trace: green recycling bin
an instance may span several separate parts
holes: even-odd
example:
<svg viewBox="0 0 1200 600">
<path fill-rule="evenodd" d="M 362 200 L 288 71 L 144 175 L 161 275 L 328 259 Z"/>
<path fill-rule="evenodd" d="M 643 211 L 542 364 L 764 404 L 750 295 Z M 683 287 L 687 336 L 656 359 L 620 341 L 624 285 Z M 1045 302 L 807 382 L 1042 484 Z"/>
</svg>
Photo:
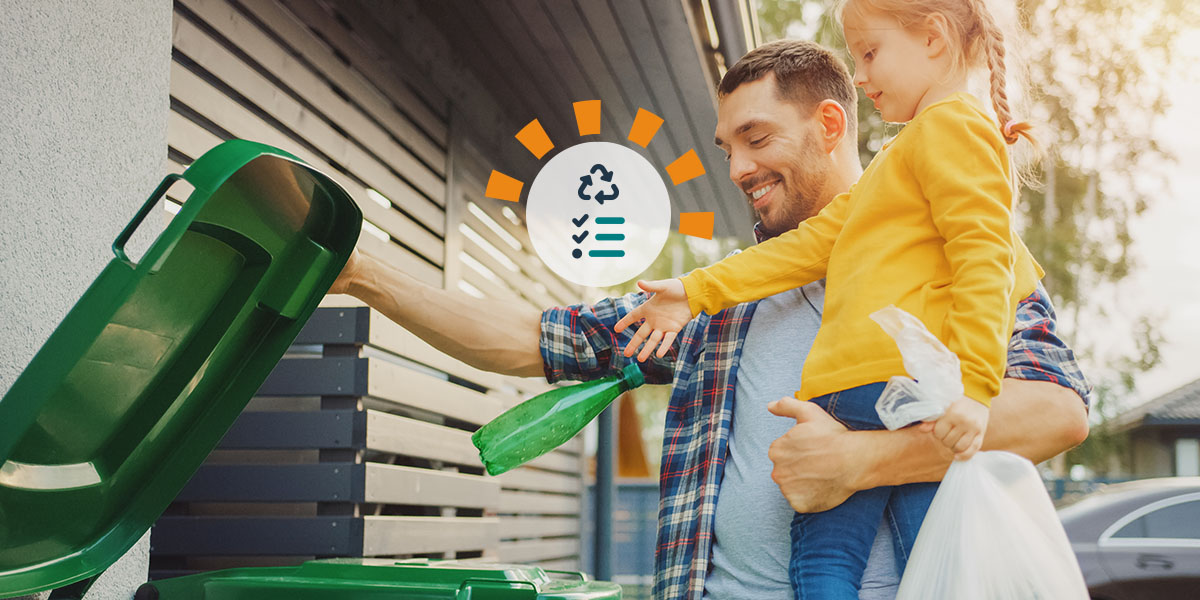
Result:
<svg viewBox="0 0 1200 600">
<path fill-rule="evenodd" d="M 231 569 L 146 583 L 138 589 L 135 600 L 427 600 L 442 599 L 465 600 L 595 600 L 620 599 L 621 593 L 618 584 L 594 581 L 579 573 L 543 570 L 539 567 L 490 563 L 474 560 L 455 561 L 363 559 L 332 559 L 311 561 L 297 567 Z"/>
<path fill-rule="evenodd" d="M 350 256 L 361 230 L 361 212 L 341 186 L 284 151 L 238 139 L 221 144 L 195 161 L 183 175 L 168 175 L 112 244 L 114 255 L 0 401 L 0 598 L 67 586 L 82 595 L 91 580 L 124 554 L 152 525 L 216 445 L 295 338 Z M 127 253 L 124 245 L 165 194 L 182 181 L 192 187 L 179 211 L 136 263 Z"/>
<path fill-rule="evenodd" d="M 347 193 L 331 179 L 284 151 L 251 142 L 233 139 L 197 158 L 184 174 L 168 176 L 111 245 L 114 256 L 0 401 L 0 598 L 56 589 L 55 598 L 81 598 L 93 580 L 132 547 L 168 506 L 233 423 L 298 334 L 350 256 L 361 230 L 362 214 Z M 138 598 L 239 598 L 299 600 L 305 598 L 498 598 L 620 598 L 619 585 L 589 581 L 579 574 L 475 561 L 316 560 L 294 568 L 233 569 L 147 583 L 138 590 Z M 167 191 L 182 180 L 194 186 L 180 210 L 140 259 L 132 261 L 124 246 Z"/>
</svg>

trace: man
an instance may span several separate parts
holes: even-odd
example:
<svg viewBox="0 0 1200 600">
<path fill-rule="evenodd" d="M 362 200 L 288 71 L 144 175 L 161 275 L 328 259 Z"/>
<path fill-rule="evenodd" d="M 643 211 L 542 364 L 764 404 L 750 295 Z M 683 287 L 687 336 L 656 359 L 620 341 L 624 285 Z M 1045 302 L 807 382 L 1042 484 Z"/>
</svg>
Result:
<svg viewBox="0 0 1200 600">
<path fill-rule="evenodd" d="M 822 282 L 690 321 L 667 356 L 642 363 L 647 383 L 673 384 L 663 454 L 655 598 L 793 598 L 787 567 L 791 551 L 788 530 L 793 510 L 813 512 L 836 506 L 855 491 L 883 485 L 940 480 L 952 459 L 928 432 L 912 428 L 900 431 L 850 432 L 815 406 L 785 398 L 768 413 L 767 404 L 799 389 L 799 372 L 819 324 L 824 292 Z M 862 171 L 855 145 L 855 93 L 845 67 L 831 53 L 809 42 L 785 41 L 762 46 L 743 57 L 720 82 L 716 143 L 728 154 L 730 177 L 760 218 L 755 231 L 760 240 L 795 227 L 853 184 Z M 615 322 L 646 299 L 642 293 L 606 299 L 591 306 L 553 307 L 540 313 L 424 286 L 368 257 L 355 257 L 333 289 L 355 295 L 443 351 L 481 369 L 522 376 L 545 376 L 548 380 L 591 379 L 614 373 L 628 362 L 620 353 L 634 332 L 613 333 Z M 1079 443 L 1087 435 L 1086 384 L 1069 349 L 1055 336 L 1052 310 L 1041 289 L 1020 305 L 1002 392 L 993 403 L 984 449 L 1006 449 L 1041 462 Z M 862 598 L 893 598 L 898 579 L 885 519 L 864 577 Z"/>
</svg>

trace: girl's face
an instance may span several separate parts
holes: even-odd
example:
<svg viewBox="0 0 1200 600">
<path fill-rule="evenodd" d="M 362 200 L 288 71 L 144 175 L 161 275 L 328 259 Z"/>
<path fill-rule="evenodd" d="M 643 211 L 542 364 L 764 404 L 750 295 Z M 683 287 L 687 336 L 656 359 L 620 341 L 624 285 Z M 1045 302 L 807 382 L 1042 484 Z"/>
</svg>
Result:
<svg viewBox="0 0 1200 600">
<path fill-rule="evenodd" d="M 873 100 L 883 119 L 889 122 L 908 122 L 926 105 L 938 99 L 931 97 L 931 91 L 945 75 L 945 68 L 941 57 L 945 54 L 936 37 L 903 28 L 895 18 L 864 10 L 847 8 L 844 19 L 844 36 L 855 65 L 854 84 L 863 89 L 867 97 Z"/>
</svg>

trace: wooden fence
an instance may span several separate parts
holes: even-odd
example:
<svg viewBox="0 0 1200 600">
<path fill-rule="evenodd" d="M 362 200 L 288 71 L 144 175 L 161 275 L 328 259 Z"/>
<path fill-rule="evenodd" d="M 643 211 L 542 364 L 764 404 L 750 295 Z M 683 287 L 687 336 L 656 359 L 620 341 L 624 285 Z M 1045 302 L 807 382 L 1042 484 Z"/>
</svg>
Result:
<svg viewBox="0 0 1200 600">
<path fill-rule="evenodd" d="M 154 528 L 151 570 L 160 575 L 235 565 L 289 564 L 313 556 L 480 556 L 577 570 L 584 471 L 579 440 L 499 479 L 483 476 L 469 433 L 515 402 L 547 388 L 544 380 L 505 377 L 479 371 L 441 353 L 377 313 L 344 297 L 329 297 L 222 444 Z M 483 198 L 483 182 L 489 169 L 469 133 L 455 126 L 455 103 L 443 90 L 406 70 L 408 61 L 358 4 L 328 4 L 315 0 L 178 0 L 175 5 L 168 142 L 170 167 L 177 172 L 224 139 L 247 138 L 287 150 L 344 185 L 362 209 L 366 220 L 358 249 L 386 261 L 427 284 L 540 309 L 579 301 L 581 289 L 554 276 L 533 254 L 519 206 Z"/>
</svg>

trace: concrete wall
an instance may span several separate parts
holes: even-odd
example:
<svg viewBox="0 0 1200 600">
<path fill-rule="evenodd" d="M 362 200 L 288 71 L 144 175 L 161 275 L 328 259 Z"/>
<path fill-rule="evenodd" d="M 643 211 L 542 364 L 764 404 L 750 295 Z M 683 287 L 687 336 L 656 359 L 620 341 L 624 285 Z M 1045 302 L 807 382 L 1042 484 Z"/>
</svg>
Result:
<svg viewBox="0 0 1200 600">
<path fill-rule="evenodd" d="M 51 332 L 112 255 L 108 246 L 162 177 L 165 169 L 172 6 L 168 0 L 2 0 L 0 8 L 0 176 L 0 393 L 7 390 Z M 144 582 L 147 538 L 132 551 L 132 564 L 122 565 L 88 596 L 98 598 L 130 597 L 139 574 Z M 147 219 L 150 229 L 161 228 L 162 219 Z M 142 244 L 156 232 L 141 231 Z"/>
</svg>

